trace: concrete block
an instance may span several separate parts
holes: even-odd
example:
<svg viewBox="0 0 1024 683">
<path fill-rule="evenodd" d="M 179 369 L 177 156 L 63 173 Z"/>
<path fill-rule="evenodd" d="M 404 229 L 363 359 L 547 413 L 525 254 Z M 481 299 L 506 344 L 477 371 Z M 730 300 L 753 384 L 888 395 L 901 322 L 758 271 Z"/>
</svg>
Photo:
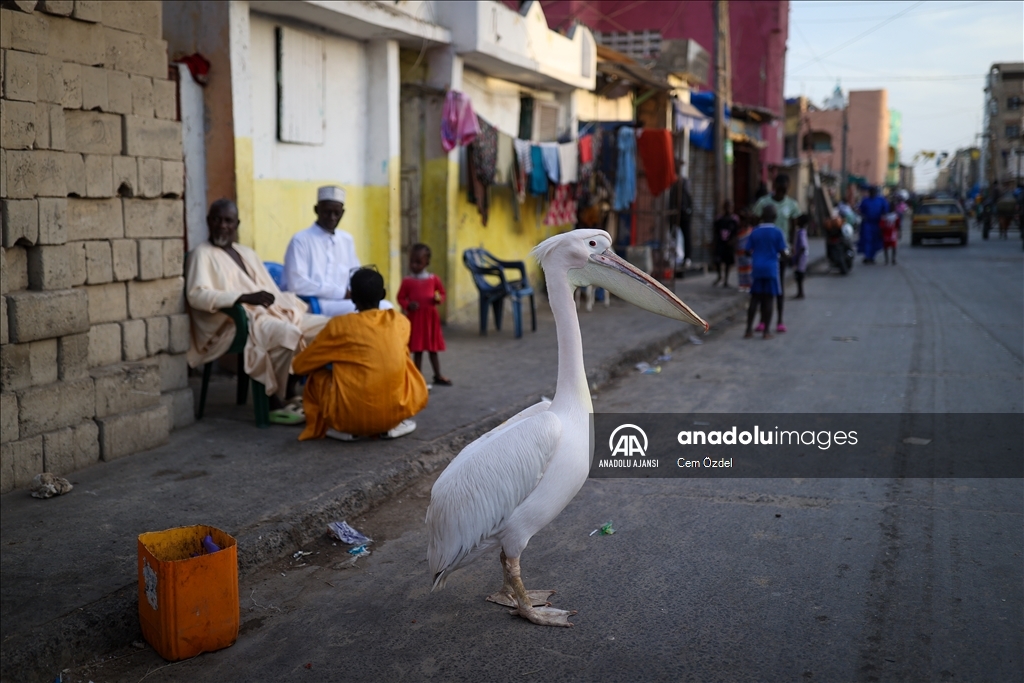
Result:
<svg viewBox="0 0 1024 683">
<path fill-rule="evenodd" d="M 7 192 L 9 198 L 27 198 L 39 196 L 52 197 L 65 197 L 67 193 L 64 178 L 64 162 L 62 153 L 48 150 L 5 150 L 7 166 Z"/>
<path fill-rule="evenodd" d="M 8 315 L 7 308 L 7 301 L 5 297 L 0 296 L 0 345 L 5 345 L 9 343 Z"/>
<path fill-rule="evenodd" d="M 137 195 L 141 197 L 152 198 L 159 197 L 162 192 L 162 163 L 161 159 L 139 157 L 137 161 L 138 176 L 139 182 Z"/>
<path fill-rule="evenodd" d="M 82 65 L 65 61 L 62 65 L 62 79 L 63 83 L 62 96 L 60 101 L 64 108 L 69 109 L 81 109 L 83 101 Z"/>
<path fill-rule="evenodd" d="M 51 290 L 64 290 L 71 287 L 70 250 L 65 244 L 55 246 L 36 246 L 28 249 L 28 268 L 29 288 L 36 291 Z"/>
<path fill-rule="evenodd" d="M 69 251 L 69 264 L 71 283 L 72 288 L 85 284 L 87 277 L 85 246 L 85 242 L 73 242 L 67 244 Z"/>
<path fill-rule="evenodd" d="M 35 199 L 19 200 L 9 200 L 2 201 L 3 239 L 3 248 L 10 248 L 16 245 L 29 246 L 37 244 L 39 238 L 38 215 L 38 205 Z"/>
<path fill-rule="evenodd" d="M 49 109 L 50 143 L 50 148 L 54 150 L 64 150 L 66 142 L 66 128 L 63 107 L 59 104 L 50 104 Z"/>
<path fill-rule="evenodd" d="M 122 358 L 122 345 L 121 326 L 117 323 L 106 323 L 108 324 L 93 325 L 88 334 L 88 364 L 90 368 L 118 363 Z"/>
<path fill-rule="evenodd" d="M 6 493 L 17 488 L 24 488 L 30 485 L 32 478 L 43 471 L 43 440 L 41 436 L 7 443 L 0 445 L 0 493 Z"/>
<path fill-rule="evenodd" d="M 91 370 L 91 375 L 95 384 L 95 412 L 97 419 L 159 404 L 160 396 L 160 372 L 159 365 L 155 363 L 121 363 Z"/>
<path fill-rule="evenodd" d="M 181 127 L 179 122 L 133 116 L 124 116 L 124 144 L 125 154 L 132 156 L 143 156 L 180 161 L 183 157 Z"/>
<path fill-rule="evenodd" d="M 8 197 L 7 188 L 7 150 L 0 145 L 0 197 Z M 0 51 L 0 61 L 2 61 L 3 51 Z"/>
<path fill-rule="evenodd" d="M 35 129 L 36 133 L 35 148 L 40 149 L 63 150 L 65 143 L 65 128 L 63 108 L 60 104 L 37 102 L 35 106 Z"/>
<path fill-rule="evenodd" d="M 83 104 L 82 108 L 88 110 L 95 110 L 108 111 L 108 103 L 107 72 L 102 68 L 83 66 L 81 73 Z"/>
<path fill-rule="evenodd" d="M 120 321 L 127 318 L 126 288 L 125 283 L 115 282 L 113 283 L 87 286 L 75 291 L 84 291 L 87 296 L 87 307 L 89 322 L 93 325 L 100 323 Z"/>
<path fill-rule="evenodd" d="M 161 3 L 153 1 L 134 1 L 110 2 L 102 3 L 103 9 L 102 24 L 126 31 L 145 35 L 155 38 L 161 38 L 162 20 Z"/>
<path fill-rule="evenodd" d="M 103 39 L 106 44 L 106 65 L 115 69 L 132 74 L 138 74 L 156 78 L 167 78 L 167 42 L 156 37 L 149 37 L 104 26 Z"/>
<path fill-rule="evenodd" d="M 74 0 L 74 8 L 71 15 L 76 19 L 86 22 L 98 22 L 102 21 L 102 0 Z"/>
<path fill-rule="evenodd" d="M 57 357 L 58 377 L 63 381 L 74 380 L 89 376 L 89 333 L 63 336 L 57 342 Z"/>
<path fill-rule="evenodd" d="M 153 93 L 155 114 L 157 118 L 168 120 L 178 120 L 177 101 L 177 84 L 173 81 L 167 80 L 155 79 L 153 82 Z"/>
<path fill-rule="evenodd" d="M 68 210 L 68 239 L 74 241 L 94 239 L 115 239 L 124 238 L 123 215 L 121 200 L 116 198 L 108 199 L 91 199 L 69 198 L 67 202 Z"/>
<path fill-rule="evenodd" d="M 16 391 L 57 381 L 58 376 L 57 367 L 58 344 L 56 339 L 48 339 L 22 344 L 7 344 L 0 348 L 0 381 L 3 391 Z"/>
<path fill-rule="evenodd" d="M 116 194 L 122 197 L 134 197 L 137 193 L 139 185 L 138 180 L 138 164 L 136 158 L 123 156 L 114 156 L 112 160 L 113 186 Z"/>
<path fill-rule="evenodd" d="M 93 420 L 87 420 L 76 425 L 42 435 L 45 471 L 60 475 L 67 474 L 97 462 L 99 458 L 99 428 Z"/>
<path fill-rule="evenodd" d="M 191 340 L 190 319 L 188 313 L 169 316 L 169 345 L 168 350 L 173 354 L 186 353 L 190 346 Z"/>
<path fill-rule="evenodd" d="M 147 355 L 146 350 L 146 328 L 145 321 L 141 320 L 127 320 L 119 323 L 121 330 L 121 355 L 123 360 L 128 361 L 137 361 L 145 359 Z"/>
<path fill-rule="evenodd" d="M 168 414 L 166 406 L 159 405 L 155 407 L 114 416 L 98 420 L 100 431 L 100 447 L 102 460 L 107 461 L 162 445 L 168 441 Z"/>
<path fill-rule="evenodd" d="M 188 365 L 185 353 L 174 355 L 162 353 L 156 358 L 159 360 L 161 393 L 162 392 L 188 387 Z"/>
<path fill-rule="evenodd" d="M 81 289 L 56 291 L 26 291 L 7 294 L 8 310 L 8 320 L 11 342 L 19 343 L 52 338 L 89 331 L 89 311 L 87 293 Z"/>
<path fill-rule="evenodd" d="M 27 289 L 28 285 L 27 254 L 26 248 L 20 247 L 13 247 L 5 250 L 6 272 L 6 276 L 8 292 L 14 292 Z"/>
<path fill-rule="evenodd" d="M 104 155 L 85 154 L 86 178 L 86 196 L 93 198 L 105 198 L 114 196 L 114 191 L 112 167 L 112 157 Z"/>
<path fill-rule="evenodd" d="M 165 352 L 168 348 L 169 330 L 168 319 L 164 315 L 152 318 L 146 319 L 146 345 L 147 355 L 152 356 Z"/>
<path fill-rule="evenodd" d="M 49 43 L 47 54 L 64 62 L 73 62 L 90 66 L 102 66 L 106 61 L 106 48 L 104 32 L 102 26 L 56 17 L 46 17 L 49 23 Z"/>
<path fill-rule="evenodd" d="M 6 294 L 8 291 L 8 284 L 7 275 L 8 277 L 6 250 L 1 248 L 0 249 L 0 295 Z M 2 323 L 6 323 L 5 319 Z"/>
<path fill-rule="evenodd" d="M 163 249 L 162 240 L 149 240 L 143 239 L 138 241 L 138 266 L 139 270 L 138 277 L 142 281 L 159 279 L 163 277 Z"/>
<path fill-rule="evenodd" d="M 121 154 L 122 146 L 121 116 L 93 111 L 70 111 L 65 111 L 65 147 L 67 151 L 96 154 L 115 155 Z"/>
<path fill-rule="evenodd" d="M 123 200 L 124 212 L 125 238 L 180 238 L 184 233 L 184 202 L 179 199 L 161 199 L 149 200 L 127 198 Z"/>
<path fill-rule="evenodd" d="M 24 13 L 31 14 L 35 11 L 37 4 L 37 0 L 6 0 L 4 3 L 5 6 L 10 7 Z"/>
<path fill-rule="evenodd" d="M 89 241 L 85 243 L 87 278 L 86 283 L 90 285 L 108 283 L 114 281 L 111 245 L 109 241 Z"/>
<path fill-rule="evenodd" d="M 183 275 L 184 247 L 184 242 L 180 239 L 163 240 L 163 271 L 164 277 L 177 277 Z"/>
<path fill-rule="evenodd" d="M 153 84 L 153 80 L 149 77 L 138 75 L 131 75 L 130 78 L 132 102 L 132 113 L 137 116 L 148 117 L 153 117 L 155 112 Z"/>
<path fill-rule="evenodd" d="M 92 377 L 64 382 L 57 382 L 43 386 L 26 389 L 18 392 L 19 412 L 19 432 L 23 438 L 52 431 L 77 424 L 85 419 L 93 417 L 95 409 L 95 392 Z"/>
<path fill-rule="evenodd" d="M 32 146 L 36 149 L 50 149 L 49 104 L 44 102 L 36 102 L 33 106 L 33 113 L 35 136 L 35 144 Z"/>
<path fill-rule="evenodd" d="M 115 240 L 111 243 L 112 251 L 112 256 L 113 276 L 115 280 L 122 281 L 133 280 L 138 274 L 137 245 L 134 240 Z"/>
<path fill-rule="evenodd" d="M 107 81 L 108 104 L 107 111 L 119 114 L 133 114 L 132 88 L 129 75 L 118 71 L 106 71 Z"/>
<path fill-rule="evenodd" d="M 3 107 L 0 111 L 0 132 L 2 136 L 3 144 L 6 149 L 33 149 L 36 139 L 36 110 L 37 104 L 32 102 L 5 101 Z"/>
<path fill-rule="evenodd" d="M 66 243 L 68 231 L 67 200 L 63 198 L 41 198 L 37 200 L 38 208 L 38 223 L 39 227 L 38 244 L 43 245 L 58 245 Z"/>
<path fill-rule="evenodd" d="M 63 100 L 64 90 L 63 62 L 52 57 L 40 55 L 37 59 L 37 101 L 60 104 Z"/>
<path fill-rule="evenodd" d="M 11 23 L 9 18 L 12 12 L 6 9 L 0 9 L 0 48 L 5 50 L 11 48 Z"/>
<path fill-rule="evenodd" d="M 184 280 L 179 277 L 143 282 L 133 281 L 128 283 L 128 306 L 130 317 L 134 319 L 147 318 L 155 316 L 166 316 L 184 312 Z"/>
<path fill-rule="evenodd" d="M 19 436 L 17 396 L 12 392 L 4 392 L 0 394 L 0 443 L 5 443 L 18 440 Z"/>
<path fill-rule="evenodd" d="M 40 0 L 37 9 L 50 14 L 62 16 L 69 16 L 73 13 L 74 4 L 73 0 Z"/>
<path fill-rule="evenodd" d="M 14 12 L 6 17 L 10 22 L 11 49 L 40 54 L 46 54 L 49 46 L 49 24 L 45 17 L 39 15 Z"/>
<path fill-rule="evenodd" d="M 38 95 L 37 55 L 31 53 L 12 50 L 7 50 L 4 54 L 3 92 L 6 99 L 12 100 L 36 102 Z"/>
<path fill-rule="evenodd" d="M 85 197 L 87 182 L 83 155 L 78 153 L 65 153 L 63 156 L 63 162 L 67 196 L 72 197 Z"/>
<path fill-rule="evenodd" d="M 180 161 L 162 161 L 162 196 L 167 197 L 182 197 L 184 192 L 184 164 Z"/>
<path fill-rule="evenodd" d="M 194 393 L 189 387 L 166 392 L 161 395 L 161 405 L 167 407 L 169 414 L 168 419 L 171 429 L 179 429 L 194 424 L 195 420 L 194 403 Z"/>
</svg>

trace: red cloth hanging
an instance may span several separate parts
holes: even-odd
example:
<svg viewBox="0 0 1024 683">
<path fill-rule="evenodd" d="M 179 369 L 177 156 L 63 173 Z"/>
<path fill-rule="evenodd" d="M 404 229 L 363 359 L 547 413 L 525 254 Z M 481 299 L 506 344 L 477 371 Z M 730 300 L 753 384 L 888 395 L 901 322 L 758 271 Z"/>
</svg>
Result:
<svg viewBox="0 0 1024 683">
<path fill-rule="evenodd" d="M 637 149 L 642 162 L 648 185 L 652 195 L 657 196 L 670 187 L 677 181 L 672 139 L 670 130 L 642 128 L 642 135 L 637 135 Z"/>
<path fill-rule="evenodd" d="M 593 140 L 593 136 L 589 134 L 579 138 L 579 160 L 581 164 L 584 164 L 593 162 L 593 148 L 592 144 Z"/>
</svg>

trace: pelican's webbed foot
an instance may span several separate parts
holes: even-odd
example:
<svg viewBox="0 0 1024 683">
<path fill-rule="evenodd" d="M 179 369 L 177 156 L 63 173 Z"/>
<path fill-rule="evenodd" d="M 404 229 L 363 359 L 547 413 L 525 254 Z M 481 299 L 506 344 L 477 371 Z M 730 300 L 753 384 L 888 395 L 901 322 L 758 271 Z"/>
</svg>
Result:
<svg viewBox="0 0 1024 683">
<path fill-rule="evenodd" d="M 511 587 L 515 602 L 510 614 L 520 616 L 538 625 L 569 627 L 574 625 L 567 620 L 569 616 L 575 615 L 577 611 L 567 611 L 550 607 L 546 600 L 555 591 L 527 591 L 522 583 L 519 562 L 518 558 L 506 558 L 502 552 L 502 561 L 505 577 L 505 584 Z M 504 584 L 502 590 L 497 594 L 506 597 Z M 507 604 L 498 600 L 493 600 L 502 604 Z M 540 597 L 543 601 L 537 602 Z"/>
<path fill-rule="evenodd" d="M 507 559 L 504 551 L 501 551 L 501 560 L 503 575 L 503 584 L 500 590 L 486 597 L 487 601 L 514 608 L 518 606 L 512 581 L 507 565 Z M 531 606 L 550 606 L 548 599 L 556 592 L 553 590 L 526 590 Z"/>
</svg>

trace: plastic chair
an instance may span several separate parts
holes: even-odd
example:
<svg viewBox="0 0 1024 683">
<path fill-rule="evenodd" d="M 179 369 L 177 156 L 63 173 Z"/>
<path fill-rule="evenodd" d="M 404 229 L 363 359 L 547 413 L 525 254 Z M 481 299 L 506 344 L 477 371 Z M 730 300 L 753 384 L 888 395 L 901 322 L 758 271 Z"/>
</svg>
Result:
<svg viewBox="0 0 1024 683">
<path fill-rule="evenodd" d="M 522 320 L 521 303 L 523 298 L 529 297 L 530 305 L 532 331 L 536 331 L 536 311 L 534 291 L 528 280 L 524 262 L 520 261 L 503 261 L 481 248 L 465 250 L 463 256 L 464 264 L 470 271 L 480 295 L 480 334 L 486 337 L 488 307 L 493 308 L 496 330 L 501 330 L 504 297 L 511 298 L 514 323 L 515 338 L 522 338 Z M 506 270 L 519 270 L 519 280 L 508 280 L 505 275 Z M 498 283 L 490 282 L 487 277 L 498 278 Z"/>
<path fill-rule="evenodd" d="M 248 319 L 245 311 L 241 304 L 235 304 L 232 308 L 221 311 L 230 316 L 235 323 L 236 331 L 234 339 L 227 353 L 242 354 L 248 337 Z M 252 378 L 253 401 L 256 424 L 258 428 L 266 428 L 270 426 L 269 413 L 269 398 L 266 394 L 265 385 Z M 236 401 L 238 405 L 244 405 L 247 400 L 247 396 L 250 379 L 245 372 L 243 360 L 239 357 L 236 394 Z M 200 399 L 196 418 L 201 420 L 204 414 L 209 381 L 213 364 L 213 360 L 204 365 Z"/>
<path fill-rule="evenodd" d="M 265 267 L 279 289 L 286 291 L 284 276 L 284 265 L 274 262 L 264 262 Z M 321 314 L 321 308 L 317 297 L 308 297 L 299 295 L 300 299 L 308 304 L 310 308 L 310 313 L 317 314 Z"/>
</svg>

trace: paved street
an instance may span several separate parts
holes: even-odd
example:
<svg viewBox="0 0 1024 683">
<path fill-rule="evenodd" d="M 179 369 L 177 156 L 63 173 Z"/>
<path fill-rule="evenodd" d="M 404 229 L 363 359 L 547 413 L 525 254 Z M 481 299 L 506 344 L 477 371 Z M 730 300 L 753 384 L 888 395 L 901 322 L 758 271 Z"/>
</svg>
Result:
<svg viewBox="0 0 1024 683">
<path fill-rule="evenodd" d="M 372 555 L 345 569 L 346 553 L 326 538 L 301 548 L 314 554 L 280 562 L 241 581 L 242 633 L 234 647 L 169 666 L 150 649 L 120 651 L 114 660 L 73 670 L 65 681 L 153 681 L 292 680 L 470 681 L 595 680 L 1012 681 L 1024 678 L 1023 494 L 1020 480 L 591 480 L 557 520 L 535 537 L 522 559 L 527 587 L 557 589 L 554 606 L 579 610 L 572 629 L 545 629 L 512 617 L 482 598 L 501 584 L 497 557 L 484 559 L 453 577 L 442 592 L 430 594 L 422 521 L 430 491 L 428 478 L 364 517 L 348 520 L 375 539 Z M 1018 239 L 983 242 L 975 231 L 969 246 L 902 247 L 897 267 L 857 265 L 849 277 L 818 274 L 806 280 L 807 300 L 786 302 L 787 333 L 768 341 L 743 339 L 739 320 L 714 328 L 702 345 L 679 348 L 659 375 L 630 374 L 601 390 L 594 409 L 614 412 L 1024 412 L 1024 264 Z M 588 535 L 607 520 L 617 529 L 613 536 Z"/>
</svg>

